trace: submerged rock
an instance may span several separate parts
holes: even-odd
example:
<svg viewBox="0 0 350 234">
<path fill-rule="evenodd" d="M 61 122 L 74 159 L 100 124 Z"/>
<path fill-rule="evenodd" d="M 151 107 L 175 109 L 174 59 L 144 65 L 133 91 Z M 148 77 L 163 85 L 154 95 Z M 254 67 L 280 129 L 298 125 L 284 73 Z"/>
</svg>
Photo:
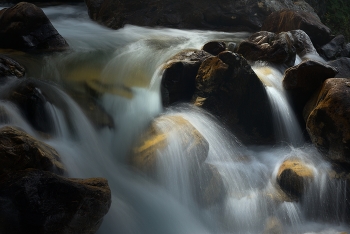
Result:
<svg viewBox="0 0 350 234">
<path fill-rule="evenodd" d="M 59 155 L 55 149 L 48 145 L 42 142 L 37 140 L 28 134 L 21 130 L 17 129 L 13 127 L 8 126 L 0 129 L 0 175 L 22 170 L 29 168 L 33 168 L 41 170 L 48 171 L 61 175 L 66 171 L 62 163 Z"/>
<path fill-rule="evenodd" d="M 57 31 L 53 26 L 50 21 L 42 10 L 33 4 L 25 2 L 21 2 L 14 6 L 9 8 L 5 8 L 0 11 L 0 48 L 21 50 L 35 52 L 41 52 L 62 51 L 70 48 L 65 40 Z"/>
<path fill-rule="evenodd" d="M 24 77 L 25 73 L 25 68 L 19 64 L 19 63 L 12 59 L 6 56 L 2 55 L 0 55 L 0 77 L 14 76 L 18 78 L 20 78 Z"/>
<path fill-rule="evenodd" d="M 91 234 L 96 233 L 102 222 L 104 216 L 108 211 L 111 204 L 111 193 L 106 180 L 101 178 L 83 179 L 76 179 L 64 178 L 56 175 L 49 172 L 31 169 L 9 173 L 0 177 L 0 233 L 36 233 L 40 234 L 53 233 L 82 233 Z"/>
<path fill-rule="evenodd" d="M 32 126 L 35 130 L 45 133 L 53 133 L 54 129 L 53 119 L 47 108 L 49 102 L 47 98 L 46 92 L 37 85 L 36 82 L 29 80 L 24 80 L 14 87 L 9 91 L 3 95 L 3 99 L 10 101 L 15 104 L 20 109 L 21 113 L 25 118 Z"/>
<path fill-rule="evenodd" d="M 273 138 L 272 134 L 273 130 L 272 123 L 271 111 L 268 97 L 264 86 L 245 59 L 240 55 L 227 51 L 221 53 L 216 57 L 212 57 L 205 60 L 200 67 L 196 79 L 196 89 L 193 101 L 196 105 L 205 109 L 221 119 L 224 124 L 229 127 L 242 142 L 246 143 L 264 143 L 271 142 Z"/>
<path fill-rule="evenodd" d="M 147 130 L 142 136 L 138 144 L 134 148 L 131 158 L 131 165 L 140 170 L 150 175 L 154 175 L 157 169 L 157 161 L 165 157 L 170 157 L 174 156 L 165 152 L 168 146 L 173 143 L 176 144 L 176 147 L 181 150 L 181 156 L 190 163 L 189 167 L 195 170 L 204 162 L 208 154 L 209 146 L 208 142 L 206 140 L 193 125 L 181 116 L 162 116 L 155 119 Z"/>
<path fill-rule="evenodd" d="M 290 31 L 299 29 L 304 31 L 310 38 L 314 45 L 320 46 L 330 41 L 331 37 L 331 33 L 329 28 L 323 24 L 317 16 L 308 12 L 298 11 L 287 9 L 282 10 L 274 12 L 266 18 L 262 26 L 261 30 L 264 31 L 274 32 L 277 33 Z"/>
<path fill-rule="evenodd" d="M 164 66 L 164 70 L 161 83 L 161 90 L 163 105 L 167 106 L 174 103 L 182 101 L 189 102 L 194 94 L 195 86 L 195 78 L 198 71 L 199 67 L 204 60 L 209 57 L 213 56 L 202 50 L 185 50 L 170 58 L 169 60 Z"/>
<path fill-rule="evenodd" d="M 331 161 L 343 164 L 350 164 L 350 121 L 349 123 L 350 115 L 350 79 L 333 78 L 335 79 L 327 79 L 324 83 L 316 101 L 315 101 L 313 109 L 307 119 L 306 126 L 312 141 L 326 156 Z"/>
<path fill-rule="evenodd" d="M 293 199 L 300 199 L 304 193 L 308 183 L 310 183 L 314 176 L 313 171 L 310 167 L 308 167 L 305 163 L 298 159 L 288 159 L 282 163 L 278 171 L 277 176 L 277 182 L 283 191 L 287 194 Z"/>
</svg>

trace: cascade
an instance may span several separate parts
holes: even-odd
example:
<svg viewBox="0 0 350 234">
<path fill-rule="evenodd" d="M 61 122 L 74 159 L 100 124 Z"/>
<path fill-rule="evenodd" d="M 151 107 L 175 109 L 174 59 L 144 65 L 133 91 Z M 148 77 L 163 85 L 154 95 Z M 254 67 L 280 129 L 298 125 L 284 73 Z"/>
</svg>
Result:
<svg viewBox="0 0 350 234">
<path fill-rule="evenodd" d="M 29 58 L 17 58 L 30 69 L 29 75 L 46 90 L 54 101 L 44 106 L 53 121 L 54 130 L 51 138 L 47 139 L 38 134 L 22 115 L 15 105 L 6 101 L 0 101 L 0 110 L 10 118 L 0 119 L 2 124 L 17 126 L 55 148 L 62 157 L 70 176 L 83 178 L 94 177 L 106 177 L 112 190 L 112 205 L 98 233 L 103 234 L 119 233 L 128 234 L 189 234 L 268 233 L 270 223 L 282 233 L 337 233 L 350 230 L 344 223 L 345 183 L 329 181 L 326 172 L 329 165 L 321 160 L 317 150 L 304 142 L 300 129 L 282 88 L 282 74 L 279 69 L 263 63 L 255 63 L 253 69 L 265 85 L 272 106 L 276 137 L 283 143 L 272 147 L 244 145 L 213 116 L 203 110 L 188 104 L 180 104 L 162 109 L 159 90 L 162 64 L 179 51 L 190 48 L 200 49 L 204 43 L 213 40 L 240 41 L 247 37 L 248 33 L 227 33 L 207 31 L 147 28 L 128 25 L 118 30 L 110 30 L 90 21 L 85 8 L 79 5 L 48 7 L 44 9 L 54 26 L 67 41 L 73 51 L 54 55 L 46 55 L 35 65 Z M 156 165 L 156 181 L 129 167 L 128 157 L 137 138 L 154 118 L 163 118 L 156 125 L 161 132 L 169 132 L 168 143 Z M 206 153 L 200 150 L 192 150 L 195 163 L 199 164 L 200 158 L 206 156 L 200 166 L 210 168 L 210 176 L 215 172 L 222 184 L 215 183 L 218 189 L 208 195 L 213 196 L 221 189 L 223 194 L 221 199 L 204 206 L 197 201 L 196 195 L 193 191 L 196 186 L 203 192 L 203 181 L 192 178 L 208 178 L 209 171 L 204 170 L 204 175 L 198 175 L 191 171 L 189 159 L 183 156 L 187 150 L 180 141 L 190 134 L 187 126 L 176 131 L 169 131 L 176 128 L 176 122 L 172 121 L 173 116 L 184 119 L 197 130 L 209 146 Z M 298 159 L 306 165 L 313 175 L 304 197 L 299 201 L 286 199 L 277 184 L 279 169 L 286 159 Z M 113 119 L 116 127 L 96 129 L 81 108 L 70 96 L 71 92 L 80 92 L 86 95 L 96 91 L 98 102 Z M 2 93 L 16 85 L 15 81 L 0 87 Z"/>
</svg>

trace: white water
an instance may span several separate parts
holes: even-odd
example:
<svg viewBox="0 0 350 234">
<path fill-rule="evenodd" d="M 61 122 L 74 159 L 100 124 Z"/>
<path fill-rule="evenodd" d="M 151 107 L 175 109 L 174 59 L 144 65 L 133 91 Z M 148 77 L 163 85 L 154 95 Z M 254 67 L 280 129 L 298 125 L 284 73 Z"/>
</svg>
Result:
<svg viewBox="0 0 350 234">
<path fill-rule="evenodd" d="M 85 7 L 52 7 L 44 9 L 57 29 L 70 45 L 73 51 L 55 56 L 47 56 L 41 66 L 33 67 L 29 73 L 38 76 L 33 78 L 45 80 L 41 87 L 48 89 L 53 99 L 58 100 L 46 106 L 55 121 L 55 133 L 51 139 L 42 138 L 21 116 L 15 106 L 8 102 L 0 102 L 1 110 L 5 110 L 10 119 L 4 119 L 3 124 L 15 125 L 51 145 L 60 153 L 71 177 L 104 177 L 108 179 L 112 192 L 112 206 L 98 233 L 147 234 L 263 233 L 266 226 L 271 220 L 277 220 L 283 233 L 336 233 L 342 231 L 350 231 L 349 227 L 342 225 L 344 196 L 341 192 L 345 185 L 328 181 L 326 173 L 329 166 L 320 160 L 320 156 L 312 146 L 302 146 L 303 141 L 292 112 L 285 98 L 280 84 L 281 75 L 277 69 L 263 67 L 254 69 L 257 73 L 261 72 L 269 94 L 275 106 L 276 132 L 280 139 L 291 146 L 260 147 L 244 146 L 230 133 L 226 131 L 214 117 L 190 105 L 180 105 L 162 111 L 159 92 L 159 68 L 169 58 L 183 49 L 194 48 L 199 49 L 205 42 L 215 39 L 238 41 L 248 36 L 244 33 L 228 33 L 166 29 L 156 29 L 131 26 L 115 31 L 107 29 L 90 21 L 87 16 Z M 191 174 L 188 167 L 189 159 L 183 157 L 184 147 L 180 140 L 187 132 L 186 128 L 174 135 L 162 155 L 168 156 L 158 162 L 158 181 L 156 182 L 133 170 L 128 166 L 127 159 L 131 147 L 139 135 L 157 115 L 165 116 L 180 116 L 189 121 L 203 136 L 209 142 L 209 151 L 205 163 L 214 167 L 219 173 L 223 182 L 226 196 L 220 201 L 205 207 L 198 205 L 192 191 Z M 301 202 L 290 202 L 279 199 L 275 180 L 279 166 L 288 158 L 298 158 L 311 168 L 315 177 Z M 97 100 L 115 120 L 116 128 L 95 129 L 76 103 L 64 92 L 65 90 L 84 91 L 85 84 L 103 93 Z M 159 124 L 161 129 L 175 128 L 172 121 Z M 6 90 L 16 83 L 1 87 L 1 91 Z M 335 217 L 335 222 L 329 222 L 327 215 Z M 194 158 L 200 157 L 199 152 L 195 150 Z M 46 84 L 46 80 L 58 85 Z"/>
</svg>

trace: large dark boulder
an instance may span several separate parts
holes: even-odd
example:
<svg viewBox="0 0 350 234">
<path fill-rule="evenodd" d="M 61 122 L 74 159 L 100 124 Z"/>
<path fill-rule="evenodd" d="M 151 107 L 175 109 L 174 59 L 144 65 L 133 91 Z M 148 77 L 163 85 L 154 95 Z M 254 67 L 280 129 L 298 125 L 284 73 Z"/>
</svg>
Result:
<svg viewBox="0 0 350 234">
<path fill-rule="evenodd" d="M 258 61 L 257 60 L 267 61 L 279 64 L 285 64 L 289 67 L 294 65 L 296 56 L 296 50 L 291 41 L 289 37 L 288 33 L 284 32 L 277 34 L 269 32 L 264 31 L 260 31 L 252 35 L 246 40 L 241 43 L 238 48 L 237 53 L 241 54 L 248 60 Z"/>
<path fill-rule="evenodd" d="M 202 51 L 203 50 L 215 56 L 222 52 L 226 50 L 226 44 L 224 42 L 216 41 L 211 41 L 207 43 L 202 47 Z"/>
<path fill-rule="evenodd" d="M 151 0 L 147 1 L 133 0 L 85 0 L 88 7 L 90 17 L 94 20 L 107 26 L 115 29 L 123 27 L 126 24 L 130 24 L 144 26 L 160 26 L 176 28 L 204 29 L 233 31 L 255 31 L 260 28 L 264 19 L 272 12 L 286 8 L 305 11 L 314 13 L 312 8 L 303 0 L 299 0 L 297 4 L 290 0 L 276 1 L 273 3 L 267 0 L 248 0 L 239 0 L 237 1 L 223 0 L 216 1 L 212 0 L 181 0 L 177 1 L 163 0 Z"/>
<path fill-rule="evenodd" d="M 237 137 L 245 143 L 251 144 L 260 143 L 267 143 L 273 140 L 272 131 L 273 133 L 273 127 L 271 114 L 271 110 L 268 97 L 264 86 L 245 59 L 240 55 L 227 51 L 221 53 L 216 57 L 212 57 L 205 60 L 200 67 L 196 79 L 196 89 L 194 97 L 194 101 L 195 105 L 202 107 L 221 119 L 225 125 L 235 133 Z"/>
<path fill-rule="evenodd" d="M 0 48 L 21 50 L 33 52 L 42 52 L 61 51 L 66 50 L 69 46 L 65 40 L 57 31 L 53 26 L 50 21 L 42 10 L 33 4 L 24 2 L 22 2 L 9 8 L 5 8 L 0 11 Z"/>
<path fill-rule="evenodd" d="M 341 58 L 331 61 L 327 63 L 328 65 L 333 67 L 337 69 L 338 70 L 338 74 L 335 75 L 335 78 L 350 78 L 350 58 L 343 58 L 345 57 Z"/>
<path fill-rule="evenodd" d="M 18 78 L 24 77 L 25 73 L 25 68 L 19 64 L 19 63 L 12 59 L 6 56 L 2 55 L 0 55 L 0 78 L 4 77 L 13 76 L 17 77 Z"/>
<path fill-rule="evenodd" d="M 314 107 L 307 119 L 306 126 L 312 141 L 325 155 L 331 161 L 345 165 L 349 165 L 350 163 L 350 105 L 350 79 L 334 78 L 332 79 L 327 79 L 324 83 L 316 101 L 314 103 Z"/>
<path fill-rule="evenodd" d="M 274 12 L 266 18 L 262 26 L 261 30 L 264 31 L 274 32 L 277 33 L 290 31 L 299 29 L 304 31 L 311 39 L 314 45 L 319 46 L 323 45 L 331 40 L 331 32 L 329 28 L 322 23 L 318 17 L 313 14 L 307 12 L 285 9 L 280 11 Z"/>
<path fill-rule="evenodd" d="M 320 88 L 325 80 L 329 78 L 333 78 L 337 74 L 337 70 L 335 68 L 317 61 L 310 60 L 306 60 L 296 66 L 287 69 L 284 74 L 283 81 L 283 86 L 286 90 L 297 113 L 297 114 L 301 114 L 304 107 L 306 103 L 311 97 L 318 88 Z"/>
<path fill-rule="evenodd" d="M 164 107 L 174 103 L 182 101 L 183 102 L 189 102 L 194 94 L 195 86 L 195 78 L 198 71 L 199 67 L 204 60 L 212 55 L 202 50 L 185 50 L 170 58 L 163 68 L 164 70 L 162 77 L 161 86 L 162 100 Z"/>
<path fill-rule="evenodd" d="M 111 204 L 111 193 L 106 180 L 101 178 L 83 179 L 76 179 L 64 178 L 46 171 L 31 169 L 24 170 L 6 174 L 0 177 L 0 233 L 9 233 L 13 234 L 30 233 L 46 234 L 49 233 L 63 233 L 67 234 L 80 233 L 92 234 L 96 232 L 101 224 L 104 216 L 108 211 Z"/>
<path fill-rule="evenodd" d="M 65 170 L 57 151 L 48 145 L 42 142 L 37 140 L 28 134 L 21 130 L 17 129 L 13 127 L 8 126 L 0 129 L 0 175 L 5 174 L 12 172 L 29 168 L 33 168 L 41 170 L 53 172 L 62 175 L 65 171 Z"/>
</svg>

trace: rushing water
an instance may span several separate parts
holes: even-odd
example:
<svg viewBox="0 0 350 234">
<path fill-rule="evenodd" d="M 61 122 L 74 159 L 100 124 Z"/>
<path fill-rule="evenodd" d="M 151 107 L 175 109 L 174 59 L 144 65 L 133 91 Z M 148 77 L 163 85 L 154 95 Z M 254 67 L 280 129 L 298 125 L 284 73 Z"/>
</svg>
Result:
<svg viewBox="0 0 350 234">
<path fill-rule="evenodd" d="M 16 125 L 54 147 L 60 153 L 71 177 L 104 177 L 108 179 L 112 192 L 112 205 L 98 233 L 148 234 L 263 233 L 332 233 L 350 230 L 343 224 L 345 196 L 343 192 L 346 185 L 342 182 L 330 182 L 327 175 L 329 165 L 321 160 L 318 152 L 304 142 L 297 123 L 281 86 L 282 71 L 261 63 L 255 65 L 254 69 L 266 87 L 274 113 L 276 136 L 285 143 L 270 147 L 244 146 L 211 115 L 189 104 L 177 105 L 164 110 L 161 105 L 159 89 L 161 64 L 183 49 L 193 48 L 200 49 L 205 42 L 216 39 L 237 42 L 247 37 L 248 33 L 228 33 L 204 31 L 148 28 L 128 25 L 118 30 L 110 30 L 89 20 L 84 6 L 58 6 L 43 9 L 55 27 L 71 46 L 71 51 L 55 55 L 47 55 L 43 58 L 35 56 L 11 54 L 26 67 L 28 76 L 49 95 L 51 102 L 45 106 L 53 121 L 54 132 L 49 140 L 40 136 L 20 114 L 17 107 L 8 101 L 0 101 L 1 110 L 11 117 L 1 119 L 3 124 Z M 203 192 L 201 177 L 191 171 L 189 158 L 184 157 L 185 147 L 182 141 L 190 134 L 187 126 L 175 132 L 169 130 L 176 128 L 176 122 L 172 121 L 173 116 L 184 118 L 205 138 L 210 148 L 205 162 L 204 179 L 207 172 L 218 173 L 221 183 L 216 183 L 209 196 L 215 196 L 221 188 L 223 195 L 220 200 L 204 206 L 198 203 L 193 193 L 193 187 L 199 187 Z M 156 123 L 161 131 L 170 132 L 168 144 L 157 164 L 157 180 L 150 179 L 130 168 L 127 162 L 130 151 L 135 141 L 153 119 L 161 115 L 163 120 Z M 276 177 L 280 166 L 287 158 L 297 158 L 310 168 L 314 176 L 302 200 L 295 202 L 284 199 L 276 185 Z M 113 119 L 115 127 L 94 128 L 84 113 L 67 93 L 79 93 L 91 96 L 91 90 L 99 94 L 97 101 Z M 0 87 L 2 95 L 22 81 L 11 81 Z M 191 149 L 191 158 L 200 158 L 203 152 L 198 149 Z"/>
</svg>

